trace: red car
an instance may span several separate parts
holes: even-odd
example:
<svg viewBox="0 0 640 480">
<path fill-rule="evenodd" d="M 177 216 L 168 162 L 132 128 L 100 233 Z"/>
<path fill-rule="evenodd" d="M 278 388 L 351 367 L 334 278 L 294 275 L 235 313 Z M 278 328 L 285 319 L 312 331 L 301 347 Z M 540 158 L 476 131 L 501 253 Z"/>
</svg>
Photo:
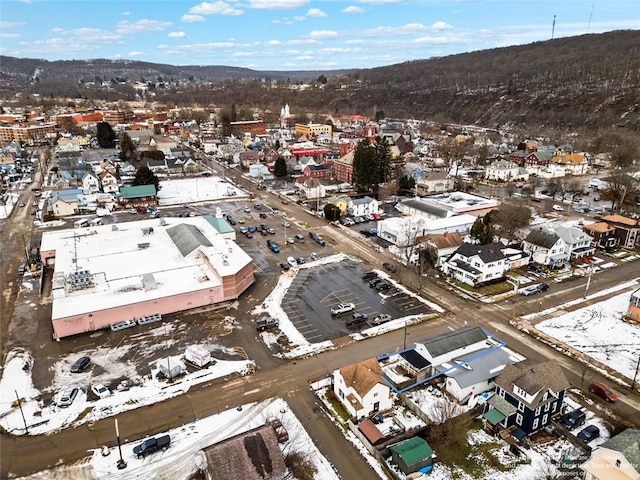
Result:
<svg viewBox="0 0 640 480">
<path fill-rule="evenodd" d="M 618 399 L 617 395 L 613 392 L 604 384 L 600 382 L 592 382 L 589 386 L 589 391 L 594 394 L 604 399 L 609 402 L 614 402 Z"/>
<path fill-rule="evenodd" d="M 260 218 L 267 218 L 267 214 L 263 212 L 262 212 L 259 214 Z"/>
<path fill-rule="evenodd" d="M 282 204 L 287 205 L 289 202 L 287 199 L 282 199 Z"/>
</svg>

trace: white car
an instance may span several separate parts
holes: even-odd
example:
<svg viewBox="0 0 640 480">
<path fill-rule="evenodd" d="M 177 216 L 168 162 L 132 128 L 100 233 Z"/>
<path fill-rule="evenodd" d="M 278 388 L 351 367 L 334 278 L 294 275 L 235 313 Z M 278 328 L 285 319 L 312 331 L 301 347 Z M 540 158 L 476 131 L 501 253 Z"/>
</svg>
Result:
<svg viewBox="0 0 640 480">
<path fill-rule="evenodd" d="M 294 267 L 298 265 L 298 264 L 295 258 L 291 256 L 287 258 L 287 262 L 290 266 Z"/>
<path fill-rule="evenodd" d="M 557 205 L 553 205 L 552 208 L 553 210 L 558 211 L 564 211 L 564 208 L 561 206 Z"/>
<path fill-rule="evenodd" d="M 334 315 L 338 315 L 350 312 L 354 310 L 355 310 L 355 305 L 352 303 L 345 303 L 337 305 L 331 308 L 331 314 Z"/>
<path fill-rule="evenodd" d="M 111 394 L 110 390 L 108 388 L 101 384 L 95 384 L 91 387 L 91 391 L 99 398 L 106 398 L 110 396 Z"/>
</svg>

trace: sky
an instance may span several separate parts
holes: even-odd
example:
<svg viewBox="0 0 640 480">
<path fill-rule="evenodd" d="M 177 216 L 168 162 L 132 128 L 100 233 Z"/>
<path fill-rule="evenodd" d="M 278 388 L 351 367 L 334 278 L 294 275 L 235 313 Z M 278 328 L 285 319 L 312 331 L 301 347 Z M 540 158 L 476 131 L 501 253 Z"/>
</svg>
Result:
<svg viewBox="0 0 640 480">
<path fill-rule="evenodd" d="M 640 28 L 640 9 L 636 0 L 254 0 L 217 0 L 209 1 L 141 0 L 117 1 L 91 0 L 3 0 L 0 10 L 0 54 L 15 57 L 51 60 L 94 59 L 100 58 L 136 60 L 177 65 L 219 65 L 243 67 L 259 70 L 327 70 L 374 67 L 421 59 L 550 39 L 555 16 L 554 38 L 615 30 Z"/>
</svg>

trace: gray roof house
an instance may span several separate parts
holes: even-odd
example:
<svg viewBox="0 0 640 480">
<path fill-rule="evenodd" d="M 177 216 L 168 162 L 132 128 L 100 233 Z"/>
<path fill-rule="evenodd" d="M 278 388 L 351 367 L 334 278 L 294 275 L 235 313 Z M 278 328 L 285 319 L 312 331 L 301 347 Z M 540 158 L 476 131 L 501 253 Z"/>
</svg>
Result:
<svg viewBox="0 0 640 480">
<path fill-rule="evenodd" d="M 539 264 L 553 267 L 564 264 L 569 258 L 569 254 L 566 242 L 561 237 L 554 233 L 548 233 L 541 229 L 531 231 L 527 237 L 523 240 L 522 245 L 523 251 L 531 255 L 533 261 Z"/>
<path fill-rule="evenodd" d="M 442 264 L 443 272 L 459 281 L 475 287 L 485 283 L 495 281 L 504 277 L 510 265 L 503 251 L 505 246 L 499 242 L 486 245 L 474 244 L 466 243 L 461 246 L 448 258 Z"/>
<path fill-rule="evenodd" d="M 626 430 L 612 437 L 600 445 L 598 449 L 593 453 L 590 459 L 580 466 L 584 473 L 584 478 L 592 480 L 636 480 L 640 479 L 640 429 L 627 428 Z"/>
<path fill-rule="evenodd" d="M 559 236 L 566 244 L 570 260 L 576 260 L 582 258 L 590 258 L 595 252 L 595 246 L 592 245 L 593 237 L 585 233 L 581 228 L 570 226 L 557 225 L 554 229 L 555 234 Z"/>
</svg>

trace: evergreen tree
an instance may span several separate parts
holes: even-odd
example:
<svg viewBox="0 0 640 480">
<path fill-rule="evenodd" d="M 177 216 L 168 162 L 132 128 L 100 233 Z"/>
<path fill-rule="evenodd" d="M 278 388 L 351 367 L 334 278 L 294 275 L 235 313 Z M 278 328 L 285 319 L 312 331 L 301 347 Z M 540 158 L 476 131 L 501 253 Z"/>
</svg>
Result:
<svg viewBox="0 0 640 480">
<path fill-rule="evenodd" d="M 375 143 L 371 143 L 366 139 L 359 143 L 354 153 L 353 168 L 353 178 L 355 189 L 359 192 L 370 192 L 377 189 L 378 185 L 386 181 L 390 172 L 390 162 L 391 160 L 390 147 L 386 139 L 382 139 L 378 136 Z"/>
<path fill-rule="evenodd" d="M 122 161 L 135 162 L 135 147 L 131 138 L 126 132 L 122 132 L 119 141 L 120 151 L 119 157 Z"/>
<path fill-rule="evenodd" d="M 133 186 L 142 185 L 154 185 L 157 193 L 159 190 L 159 180 L 157 176 L 150 170 L 148 166 L 144 165 L 137 169 L 137 171 L 133 181 Z"/>
<path fill-rule="evenodd" d="M 475 239 L 481 244 L 489 244 L 493 242 L 494 234 L 492 225 L 490 221 L 490 217 L 488 214 L 483 217 L 478 217 L 475 221 L 470 231 L 470 235 Z"/>
<path fill-rule="evenodd" d="M 339 219 L 341 215 L 341 213 L 340 208 L 333 204 L 327 204 L 324 208 L 324 214 L 325 218 L 329 221 L 335 221 Z"/>
<path fill-rule="evenodd" d="M 101 148 L 113 148 L 115 142 L 116 136 L 110 124 L 106 122 L 98 122 L 97 125 L 97 130 L 96 139 L 98 143 Z"/>
<path fill-rule="evenodd" d="M 278 157 L 275 162 L 274 169 L 274 173 L 275 177 L 280 178 L 286 177 L 288 175 L 288 171 L 285 159 L 282 157 Z"/>
</svg>

